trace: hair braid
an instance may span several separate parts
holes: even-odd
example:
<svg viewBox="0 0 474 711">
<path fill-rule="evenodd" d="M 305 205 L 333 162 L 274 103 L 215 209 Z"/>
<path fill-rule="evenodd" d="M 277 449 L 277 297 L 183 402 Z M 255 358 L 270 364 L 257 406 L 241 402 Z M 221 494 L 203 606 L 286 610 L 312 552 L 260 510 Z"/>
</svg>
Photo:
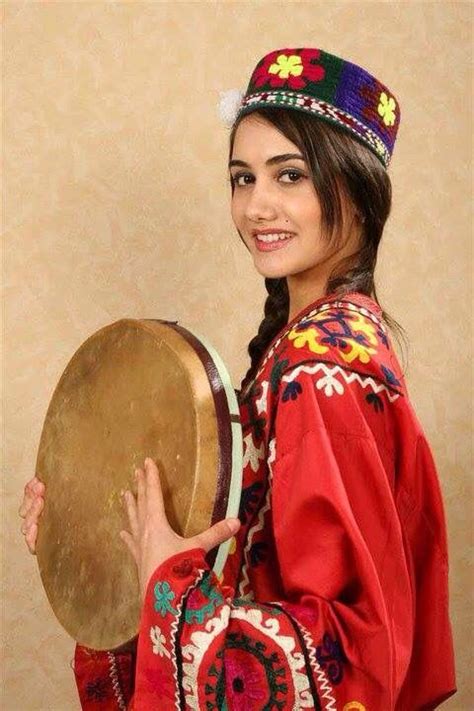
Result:
<svg viewBox="0 0 474 711">
<path fill-rule="evenodd" d="M 246 384 L 252 379 L 256 372 L 261 359 L 269 344 L 281 329 L 285 326 L 288 321 L 289 311 L 289 295 L 286 277 L 280 278 L 265 278 L 265 284 L 268 294 L 264 306 L 264 317 L 260 324 L 257 334 L 253 337 L 248 346 L 248 352 L 251 360 L 251 364 L 241 383 L 241 390 L 243 390 Z"/>
</svg>

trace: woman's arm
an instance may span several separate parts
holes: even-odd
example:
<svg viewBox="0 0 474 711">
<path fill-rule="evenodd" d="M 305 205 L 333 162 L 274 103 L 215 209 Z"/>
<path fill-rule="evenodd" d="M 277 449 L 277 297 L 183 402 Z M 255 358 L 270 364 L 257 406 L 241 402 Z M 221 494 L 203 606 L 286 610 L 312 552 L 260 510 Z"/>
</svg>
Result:
<svg viewBox="0 0 474 711">
<path fill-rule="evenodd" d="M 415 569 L 411 549 L 414 544 L 404 528 L 408 521 L 425 520 L 431 513 L 414 500 L 402 510 L 397 477 L 413 478 L 421 497 L 434 490 L 433 471 L 426 472 L 427 462 L 412 458 L 409 447 L 397 451 L 391 436 L 394 413 L 369 396 L 355 379 L 341 397 L 323 394 L 309 373 L 300 372 L 296 397 L 279 403 L 274 440 L 270 442 L 269 466 L 271 515 L 282 591 L 281 600 L 235 599 L 231 590 L 222 586 L 207 564 L 203 548 L 180 553 L 160 564 L 149 581 L 141 617 L 137 660 L 135 709 L 243 709 L 247 711 L 282 708 L 337 709 L 341 711 L 416 711 L 433 709 L 454 692 L 452 648 L 446 636 L 443 655 L 424 670 L 423 686 L 407 682 L 418 645 L 416 634 L 440 651 L 437 629 L 449 630 L 445 568 L 441 537 L 429 549 L 430 571 Z M 424 576 L 439 596 L 431 616 L 428 610 L 422 622 L 417 618 L 416 599 Z M 406 439 L 415 443 L 419 437 L 413 426 Z"/>
<path fill-rule="evenodd" d="M 113 651 L 96 651 L 78 644 L 75 646 L 74 664 L 73 668 L 81 706 L 86 711 L 100 709 L 104 711 L 124 711 L 131 708 L 130 704 L 133 695 L 136 655 L 137 639 Z"/>
<path fill-rule="evenodd" d="M 347 711 L 395 708 L 396 697 L 410 656 L 411 636 L 410 590 L 400 533 L 391 506 L 385 512 L 385 534 L 366 541 L 352 510 L 341 467 L 360 468 L 360 487 L 370 489 L 385 476 L 369 442 L 358 440 L 347 442 L 344 460 L 334 451 L 328 437 L 322 431 L 307 431 L 299 446 L 289 451 L 273 465 L 272 510 L 277 551 L 284 595 L 279 601 L 252 601 L 232 598 L 231 591 L 223 589 L 207 564 L 201 548 L 174 556 L 158 567 L 149 582 L 141 618 L 137 660 L 135 709 L 143 710 L 155 708 L 211 709 L 230 708 L 260 711 L 264 708 L 335 708 Z M 391 582 L 407 597 L 404 610 L 385 594 L 387 589 L 380 577 L 389 573 L 381 563 L 385 555 L 397 559 L 387 565 L 398 573 Z"/>
</svg>

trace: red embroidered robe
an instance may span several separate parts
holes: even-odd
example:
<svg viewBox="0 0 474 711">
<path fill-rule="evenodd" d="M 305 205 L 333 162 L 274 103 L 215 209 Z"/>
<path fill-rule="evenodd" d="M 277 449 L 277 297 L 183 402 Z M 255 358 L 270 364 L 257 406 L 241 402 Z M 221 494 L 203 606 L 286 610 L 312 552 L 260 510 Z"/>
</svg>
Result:
<svg viewBox="0 0 474 711">
<path fill-rule="evenodd" d="M 343 297 L 327 296 L 309 305 L 276 336 L 261 363 L 256 378 L 239 397 L 244 443 L 244 475 L 239 517 L 242 523 L 220 581 L 210 569 L 202 549 L 191 550 L 166 560 L 151 576 L 142 612 L 136 662 L 132 653 L 95 653 L 77 646 L 75 672 L 83 709 L 173 710 L 177 709 L 243 711 L 314 709 L 333 711 L 413 711 L 433 709 L 456 691 L 448 596 L 448 563 L 444 510 L 432 453 L 409 399 L 404 378 L 376 302 L 354 292 Z"/>
</svg>

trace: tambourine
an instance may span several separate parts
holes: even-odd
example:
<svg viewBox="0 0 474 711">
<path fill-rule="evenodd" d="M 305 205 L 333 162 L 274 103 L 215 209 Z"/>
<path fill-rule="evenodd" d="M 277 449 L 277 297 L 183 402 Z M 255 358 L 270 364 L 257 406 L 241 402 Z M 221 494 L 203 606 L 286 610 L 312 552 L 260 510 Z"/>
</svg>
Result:
<svg viewBox="0 0 474 711">
<path fill-rule="evenodd" d="M 141 605 L 136 564 L 118 533 L 129 525 L 121 494 L 126 488 L 136 492 L 134 473 L 148 455 L 158 464 L 168 520 L 175 531 L 186 538 L 198 534 L 225 517 L 238 516 L 242 479 L 242 434 L 238 403 L 228 372 L 217 352 L 198 335 L 171 321 L 122 319 L 102 328 L 87 339 L 71 358 L 55 389 L 45 417 L 37 456 L 36 473 L 47 487 L 36 549 L 41 579 L 54 614 L 68 634 L 80 644 L 98 650 L 116 648 L 132 640 L 138 632 Z M 228 540 L 206 556 L 217 575 L 221 574 L 230 544 Z"/>
</svg>

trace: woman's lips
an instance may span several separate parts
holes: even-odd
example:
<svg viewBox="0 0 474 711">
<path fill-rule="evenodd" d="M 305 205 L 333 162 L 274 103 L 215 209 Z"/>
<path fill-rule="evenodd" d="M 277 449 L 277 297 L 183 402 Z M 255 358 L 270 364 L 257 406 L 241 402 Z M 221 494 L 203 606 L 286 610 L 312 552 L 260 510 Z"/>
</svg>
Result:
<svg viewBox="0 0 474 711">
<path fill-rule="evenodd" d="M 280 240 L 272 242 L 264 242 L 260 240 L 256 237 L 255 240 L 258 250 L 264 252 L 272 251 L 280 249 L 287 245 L 294 238 L 294 234 L 283 240 Z"/>
</svg>

